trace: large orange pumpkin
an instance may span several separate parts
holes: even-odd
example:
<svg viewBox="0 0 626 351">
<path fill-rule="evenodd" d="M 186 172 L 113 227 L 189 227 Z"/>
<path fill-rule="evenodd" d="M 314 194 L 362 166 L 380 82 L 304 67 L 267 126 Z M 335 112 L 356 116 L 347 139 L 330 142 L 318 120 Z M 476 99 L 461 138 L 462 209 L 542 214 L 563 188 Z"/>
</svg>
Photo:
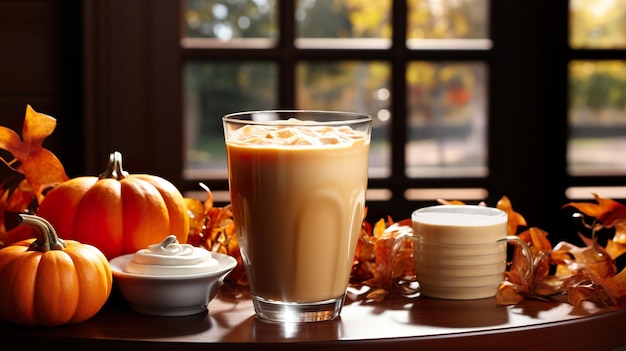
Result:
<svg viewBox="0 0 626 351">
<path fill-rule="evenodd" d="M 37 228 L 39 232 L 38 238 L 24 240 L 0 249 L 0 318 L 18 324 L 28 326 L 53 326 L 78 323 L 87 320 L 96 314 L 106 302 L 112 290 L 112 274 L 108 261 L 101 251 L 92 246 L 72 240 L 60 240 L 53 227 L 43 218 L 33 215 L 20 215 L 24 224 Z"/>
<path fill-rule="evenodd" d="M 186 243 L 190 221 L 185 200 L 180 192 L 172 183 L 158 176 L 143 174 L 128 174 L 122 167 L 122 156 L 118 151 L 110 154 L 110 159 L 105 171 L 99 177 L 91 176 L 76 177 L 61 183 L 47 193 L 36 213 L 50 222 L 62 238 L 75 240 L 98 247 L 109 259 L 125 254 L 133 253 L 154 243 L 171 234 L 175 235 L 180 243 Z"/>
</svg>

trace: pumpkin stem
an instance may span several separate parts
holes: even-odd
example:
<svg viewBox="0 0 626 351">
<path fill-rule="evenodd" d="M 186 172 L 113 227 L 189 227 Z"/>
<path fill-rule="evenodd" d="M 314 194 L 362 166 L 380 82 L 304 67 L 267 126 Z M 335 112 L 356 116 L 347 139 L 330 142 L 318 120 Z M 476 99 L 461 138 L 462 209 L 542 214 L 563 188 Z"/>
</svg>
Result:
<svg viewBox="0 0 626 351">
<path fill-rule="evenodd" d="M 24 214 L 20 214 L 18 218 L 21 223 L 35 227 L 41 234 L 28 248 L 29 251 L 37 251 L 46 252 L 52 250 L 63 250 L 67 245 L 63 240 L 59 238 L 54 228 L 48 221 L 41 217 L 34 215 Z"/>
<path fill-rule="evenodd" d="M 119 180 L 121 180 L 129 176 L 129 173 L 122 169 L 122 154 L 117 151 L 110 154 L 109 161 L 103 173 L 99 174 L 99 179 L 108 178 L 113 178 Z"/>
</svg>

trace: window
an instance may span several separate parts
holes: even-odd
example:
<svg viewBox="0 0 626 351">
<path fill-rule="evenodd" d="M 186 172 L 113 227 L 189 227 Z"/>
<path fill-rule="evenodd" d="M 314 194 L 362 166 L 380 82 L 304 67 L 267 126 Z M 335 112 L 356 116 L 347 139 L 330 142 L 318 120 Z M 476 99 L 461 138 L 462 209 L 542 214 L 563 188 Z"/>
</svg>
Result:
<svg viewBox="0 0 626 351">
<path fill-rule="evenodd" d="M 626 175 L 626 160 L 623 155 L 626 148 L 626 57 L 624 53 L 626 48 L 626 12 L 623 1 L 611 0 L 571 0 L 570 7 L 569 45 L 573 49 L 572 58 L 568 66 L 569 91 L 567 169 L 571 176 Z M 580 193 L 580 189 L 570 189 L 569 193 L 576 196 Z M 619 189 L 612 189 L 611 193 L 615 193 Z"/>
<path fill-rule="evenodd" d="M 357 111 L 371 114 L 375 118 L 369 176 L 384 185 L 393 177 L 407 183 L 413 179 L 470 177 L 483 178 L 488 174 L 487 157 L 487 111 L 488 53 L 492 45 L 488 35 L 488 0 L 439 1 L 409 1 L 394 10 L 406 10 L 406 18 L 401 22 L 392 21 L 393 1 L 341 0 L 298 0 L 292 4 L 270 0 L 213 1 L 189 0 L 184 2 L 182 17 L 186 34 L 181 40 L 183 50 L 195 59 L 184 63 L 186 119 L 184 176 L 189 179 L 226 178 L 226 168 L 220 117 L 226 113 L 252 109 L 290 108 Z M 385 186 L 370 188 L 369 199 L 385 201 L 394 196 L 412 199 L 434 200 L 419 190 L 409 188 L 404 193 L 395 194 Z M 399 138 L 390 131 L 394 123 L 404 126 L 405 135 Z M 487 191 L 479 187 L 469 196 L 475 200 L 483 200 Z M 433 59 L 420 55 L 423 50 L 440 54 L 444 59 Z M 294 91 L 285 93 L 277 77 L 282 77 Z M 404 159 L 392 159 L 392 153 L 403 148 Z M 403 83 L 401 89 L 392 89 L 393 79 Z M 394 33 L 404 39 L 393 45 Z M 232 59 L 215 58 L 215 51 Z M 261 56 L 262 60 L 251 61 L 245 57 Z M 406 103 L 402 114 L 396 107 Z M 219 195 L 227 196 L 224 188 Z M 392 59 L 401 55 L 403 59 Z"/>
<path fill-rule="evenodd" d="M 385 0 L 377 1 L 339 0 L 123 1 L 85 2 L 86 142 L 88 172 L 97 174 L 111 149 L 122 150 L 129 171 L 156 173 L 173 181 L 187 196 L 201 191 L 199 181 L 211 187 L 218 204 L 228 201 L 220 116 L 230 112 L 266 108 L 305 108 L 351 110 L 373 114 L 377 124 L 372 151 L 368 198 L 368 218 L 375 220 L 389 215 L 394 219 L 408 218 L 412 210 L 441 198 L 494 204 L 505 195 L 530 224 L 548 231 L 555 241 L 571 219 L 560 208 L 568 200 L 590 198 L 592 189 L 618 200 L 626 197 L 618 192 L 626 183 L 622 157 L 616 157 L 624 123 L 622 71 L 626 56 L 620 29 L 623 13 L 616 0 L 593 1 Z"/>
</svg>

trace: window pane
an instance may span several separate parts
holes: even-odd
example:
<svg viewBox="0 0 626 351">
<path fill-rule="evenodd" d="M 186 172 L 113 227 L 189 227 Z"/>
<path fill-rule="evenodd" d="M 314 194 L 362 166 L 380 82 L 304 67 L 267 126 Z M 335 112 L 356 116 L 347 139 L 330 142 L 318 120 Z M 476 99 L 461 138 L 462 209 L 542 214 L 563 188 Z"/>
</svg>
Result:
<svg viewBox="0 0 626 351">
<path fill-rule="evenodd" d="M 314 38 L 391 38 L 391 27 L 389 21 L 391 6 L 391 0 L 353 0 L 347 1 L 325 0 L 297 0 L 296 19 L 298 24 L 297 37 Z"/>
<path fill-rule="evenodd" d="M 488 38 L 489 29 L 488 24 L 488 18 L 489 0 L 408 0 L 407 35 L 407 47 L 412 48 L 429 48 L 472 49 L 487 49 L 491 47 L 491 42 Z"/>
<path fill-rule="evenodd" d="M 224 114 L 246 110 L 269 109 L 277 107 L 277 66 L 273 63 L 257 61 L 253 62 L 217 62 L 187 63 L 184 68 L 185 88 L 184 96 L 185 100 L 185 178 L 192 179 L 211 177 L 227 177 L 226 156 L 221 118 Z"/>
<path fill-rule="evenodd" d="M 573 48 L 626 48 L 626 5 L 623 0 L 571 0 L 569 4 L 570 10 L 570 46 Z"/>
<path fill-rule="evenodd" d="M 572 61 L 569 67 L 569 88 L 570 102 L 569 111 L 568 172 L 573 175 L 599 175 L 626 174 L 626 159 L 623 154 L 626 149 L 626 61 Z"/>
<path fill-rule="evenodd" d="M 276 0 L 185 0 L 184 36 L 188 37 L 209 38 L 214 38 L 224 41 L 243 38 L 277 38 L 276 7 Z"/>
<path fill-rule="evenodd" d="M 391 43 L 391 25 L 390 21 L 391 7 L 391 0 L 351 0 L 347 1 L 327 0 L 297 0 L 295 17 L 297 30 L 296 35 L 296 47 L 339 47 L 343 48 L 350 47 L 370 47 L 374 48 L 389 47 Z"/>
<path fill-rule="evenodd" d="M 389 88 L 391 68 L 388 63 L 381 62 L 347 61 L 332 62 L 322 61 L 297 63 L 296 82 L 296 107 L 304 109 L 351 111 L 370 114 L 374 117 L 371 148 L 370 153 L 370 177 L 384 177 L 390 175 L 390 143 L 388 139 L 388 130 L 390 123 L 390 92 Z"/>
<path fill-rule="evenodd" d="M 478 177 L 487 175 L 487 149 L 486 83 L 486 66 L 481 63 L 442 63 L 416 61 L 409 63 L 407 69 L 407 104 L 408 118 L 406 154 L 407 176 L 412 177 Z"/>
</svg>

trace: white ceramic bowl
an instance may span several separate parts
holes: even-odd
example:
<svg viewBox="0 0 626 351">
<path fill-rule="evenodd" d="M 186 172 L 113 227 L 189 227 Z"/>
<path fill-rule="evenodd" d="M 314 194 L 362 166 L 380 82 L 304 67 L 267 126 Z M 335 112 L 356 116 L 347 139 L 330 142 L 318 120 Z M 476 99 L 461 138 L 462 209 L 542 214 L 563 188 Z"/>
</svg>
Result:
<svg viewBox="0 0 626 351">
<path fill-rule="evenodd" d="M 182 316 L 196 314 L 207 311 L 209 302 L 214 298 L 225 277 L 236 267 L 237 262 L 232 256 L 211 252 L 212 257 L 218 261 L 219 265 L 209 272 L 195 274 L 162 276 L 135 274 L 124 271 L 135 254 L 130 254 L 121 256 L 111 259 L 109 263 L 116 283 L 122 295 L 129 303 L 132 309 L 143 314 L 162 316 Z"/>
</svg>

